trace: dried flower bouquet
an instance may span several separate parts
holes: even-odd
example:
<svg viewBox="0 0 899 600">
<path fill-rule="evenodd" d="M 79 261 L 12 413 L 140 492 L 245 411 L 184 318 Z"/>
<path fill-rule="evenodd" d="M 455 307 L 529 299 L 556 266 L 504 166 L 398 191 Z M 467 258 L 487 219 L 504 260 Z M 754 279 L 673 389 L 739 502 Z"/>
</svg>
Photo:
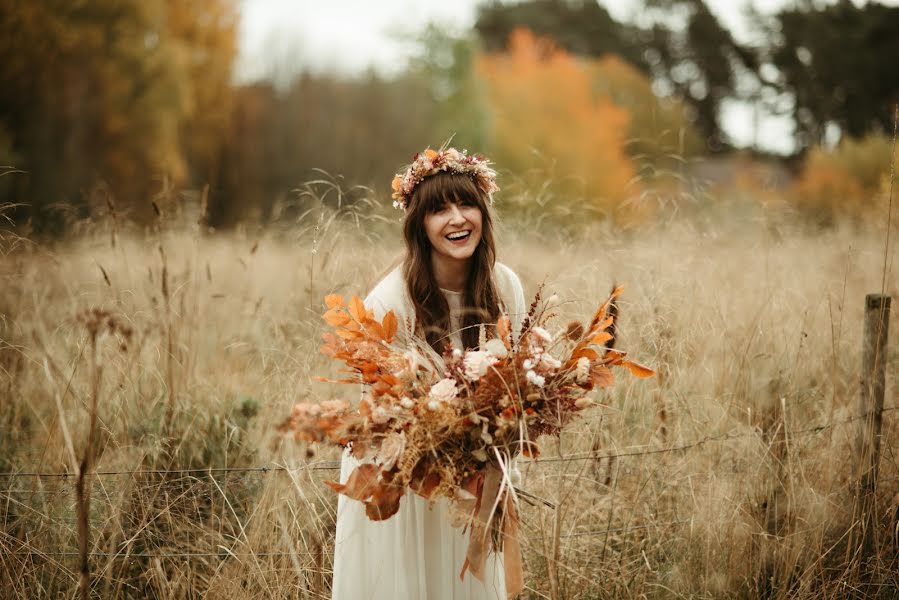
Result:
<svg viewBox="0 0 899 600">
<path fill-rule="evenodd" d="M 615 381 L 612 367 L 624 367 L 638 377 L 651 377 L 653 371 L 626 358 L 626 353 L 611 347 L 614 337 L 613 301 L 622 291 L 617 287 L 586 325 L 573 321 L 557 337 L 550 334 L 546 325 L 555 316 L 538 291 L 517 337 L 512 334 L 509 317 L 503 315 L 491 329 L 481 328 L 479 349 L 464 351 L 448 347 L 442 358 L 409 335 L 402 336 L 407 345 L 398 343 L 398 321 L 391 311 L 379 322 L 356 296 L 347 302 L 338 295 L 327 295 L 324 319 L 335 331 L 325 334 L 322 352 L 345 364 L 350 377 L 337 382 L 368 385 L 358 408 L 340 400 L 298 404 L 281 428 L 300 441 L 350 446 L 353 456 L 362 462 L 344 483 L 326 482 L 337 492 L 363 503 L 369 519 L 384 520 L 396 513 L 407 488 L 427 499 L 449 498 L 459 524 L 472 530 L 468 558 L 463 568 L 480 578 L 487 552 L 505 549 L 506 586 L 520 589 L 521 573 L 517 534 L 518 522 L 508 473 L 511 459 L 519 454 L 537 459 L 539 436 L 556 434 L 594 403 L 588 396 L 592 389 L 608 387 Z"/>
</svg>

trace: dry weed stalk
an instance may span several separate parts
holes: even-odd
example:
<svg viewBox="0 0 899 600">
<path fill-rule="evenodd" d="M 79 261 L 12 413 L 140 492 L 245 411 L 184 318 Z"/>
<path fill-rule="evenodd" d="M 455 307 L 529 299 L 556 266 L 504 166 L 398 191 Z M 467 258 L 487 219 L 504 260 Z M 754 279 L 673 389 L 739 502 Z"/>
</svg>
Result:
<svg viewBox="0 0 899 600">
<path fill-rule="evenodd" d="M 96 453 L 96 443 L 99 399 L 101 390 L 102 366 L 98 354 L 98 344 L 100 336 L 105 333 L 121 336 L 120 348 L 125 351 L 132 336 L 132 329 L 107 311 L 95 308 L 84 312 L 78 316 L 78 320 L 87 330 L 89 342 L 89 359 L 91 367 L 91 388 L 88 437 L 79 467 L 76 483 L 76 503 L 80 566 L 79 590 L 83 600 L 88 600 L 90 596 L 90 568 L 89 559 L 90 537 L 90 514 L 91 492 L 90 472 L 94 465 Z"/>
</svg>

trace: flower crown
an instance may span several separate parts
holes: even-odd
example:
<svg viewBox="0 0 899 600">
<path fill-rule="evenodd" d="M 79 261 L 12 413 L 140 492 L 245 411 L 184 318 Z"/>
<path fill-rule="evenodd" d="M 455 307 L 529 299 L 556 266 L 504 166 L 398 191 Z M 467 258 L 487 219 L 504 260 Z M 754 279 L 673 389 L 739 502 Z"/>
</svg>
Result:
<svg viewBox="0 0 899 600">
<path fill-rule="evenodd" d="M 425 178 L 443 171 L 471 176 L 478 187 L 487 195 L 489 204 L 493 204 L 493 193 L 501 189 L 495 184 L 496 173 L 489 165 L 489 160 L 480 155 L 468 155 L 466 150 L 460 151 L 451 147 L 438 150 L 428 149 L 415 155 L 412 162 L 404 172 L 396 175 L 392 183 L 394 208 L 406 209 L 416 186 Z"/>
</svg>

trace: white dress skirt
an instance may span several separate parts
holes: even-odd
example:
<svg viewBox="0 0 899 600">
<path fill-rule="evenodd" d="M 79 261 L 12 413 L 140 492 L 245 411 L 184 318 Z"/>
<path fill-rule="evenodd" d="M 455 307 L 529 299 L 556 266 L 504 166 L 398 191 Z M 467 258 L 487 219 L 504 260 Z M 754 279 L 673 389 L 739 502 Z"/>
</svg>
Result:
<svg viewBox="0 0 899 600">
<path fill-rule="evenodd" d="M 440 499 L 433 503 L 407 490 L 397 513 L 385 521 L 372 521 L 367 517 L 362 503 L 339 494 L 338 500 L 333 571 L 332 600 L 506 600 L 505 578 L 501 554 L 490 553 L 485 566 L 485 579 L 483 583 L 467 571 L 461 580 L 460 573 L 465 562 L 469 536 L 451 525 L 447 499 Z M 346 451 L 341 460 L 340 482 L 345 482 L 359 462 Z M 453 316 L 462 296 L 444 290 Z"/>
</svg>

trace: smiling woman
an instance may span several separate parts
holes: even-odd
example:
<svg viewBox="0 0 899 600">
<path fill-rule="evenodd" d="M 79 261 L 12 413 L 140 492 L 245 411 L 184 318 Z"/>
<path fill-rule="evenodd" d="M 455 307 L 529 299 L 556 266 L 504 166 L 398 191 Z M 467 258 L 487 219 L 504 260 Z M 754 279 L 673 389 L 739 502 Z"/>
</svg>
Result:
<svg viewBox="0 0 899 600">
<path fill-rule="evenodd" d="M 495 187 L 495 174 L 485 159 L 449 149 L 438 151 L 428 150 L 418 155 L 412 165 L 394 180 L 396 206 L 405 209 L 404 230 L 406 253 L 403 264 L 392 271 L 370 293 L 363 304 L 373 310 L 378 320 L 391 310 L 404 326 L 399 327 L 443 355 L 450 345 L 456 350 L 479 348 L 479 331 L 489 332 L 502 311 L 510 317 L 513 337 L 517 337 L 526 308 L 521 282 L 512 270 L 497 262 L 490 205 Z M 339 496 L 338 503 L 332 596 L 335 600 L 363 598 L 427 598 L 431 600 L 474 599 L 500 599 L 518 591 L 506 586 L 503 554 L 491 554 L 474 578 L 471 570 L 462 577 L 458 574 L 470 556 L 469 540 L 461 528 L 454 527 L 446 499 L 430 502 L 408 490 L 397 513 L 387 521 L 369 521 L 361 503 Z M 341 482 L 345 482 L 360 463 L 347 451 L 341 461 Z M 417 340 L 405 340 L 412 347 Z"/>
<path fill-rule="evenodd" d="M 499 313 L 498 297 L 493 275 L 496 251 L 491 216 L 488 205 L 489 198 L 468 175 L 443 171 L 426 178 L 416 186 L 407 210 L 404 226 L 407 253 L 403 269 L 410 299 L 415 307 L 415 315 L 424 337 L 435 350 L 441 351 L 450 333 L 449 306 L 442 294 L 431 293 L 437 289 L 461 293 L 465 310 L 459 315 L 462 345 L 468 348 L 477 346 L 478 324 L 495 323 Z"/>
</svg>

